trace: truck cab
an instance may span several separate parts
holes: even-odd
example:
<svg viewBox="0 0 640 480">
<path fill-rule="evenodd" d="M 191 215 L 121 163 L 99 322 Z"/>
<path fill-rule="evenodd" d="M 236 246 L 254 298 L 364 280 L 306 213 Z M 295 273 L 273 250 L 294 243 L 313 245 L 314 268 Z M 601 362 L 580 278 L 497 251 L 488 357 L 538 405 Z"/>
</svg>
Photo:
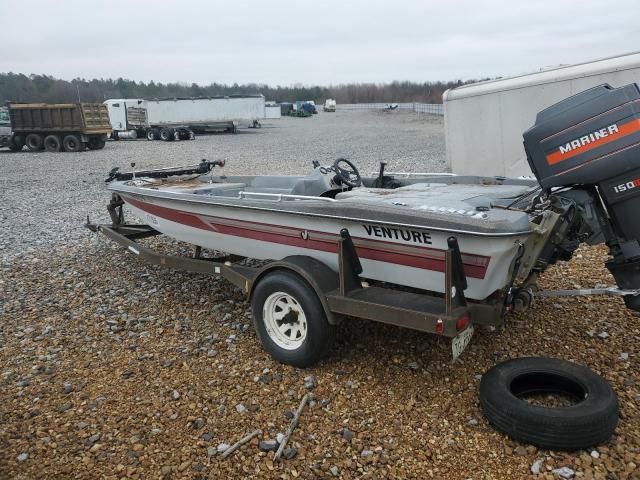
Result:
<svg viewBox="0 0 640 480">
<path fill-rule="evenodd" d="M 11 140 L 12 132 L 9 113 L 8 109 L 5 107 L 0 107 L 0 147 L 11 147 L 12 143 Z"/>
<path fill-rule="evenodd" d="M 333 99 L 327 99 L 324 104 L 323 110 L 326 112 L 335 112 L 336 110 L 336 101 Z"/>
<path fill-rule="evenodd" d="M 147 115 L 145 101 L 142 99 L 110 99 L 103 102 L 107 107 L 113 132 L 112 136 L 115 138 L 135 138 L 138 136 L 144 136 L 147 126 Z M 134 136 L 131 132 L 137 132 Z"/>
</svg>

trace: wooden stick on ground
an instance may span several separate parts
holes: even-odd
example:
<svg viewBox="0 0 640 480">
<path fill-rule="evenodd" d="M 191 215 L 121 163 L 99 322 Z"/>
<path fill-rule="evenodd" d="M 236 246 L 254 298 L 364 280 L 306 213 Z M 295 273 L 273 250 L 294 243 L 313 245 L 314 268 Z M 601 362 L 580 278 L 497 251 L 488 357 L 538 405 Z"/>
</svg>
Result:
<svg viewBox="0 0 640 480">
<path fill-rule="evenodd" d="M 307 393 L 303 398 L 284 436 L 283 440 L 280 444 L 274 456 L 274 462 L 279 461 L 281 456 L 288 441 L 293 431 L 297 426 L 299 422 L 300 417 L 304 408 L 308 402 L 312 399 L 312 393 Z"/>
<path fill-rule="evenodd" d="M 262 434 L 262 430 L 258 429 L 259 430 L 255 430 L 239 440 L 222 453 L 221 456 L 224 459 L 236 450 L 242 445 L 246 443 L 258 435 Z"/>
</svg>

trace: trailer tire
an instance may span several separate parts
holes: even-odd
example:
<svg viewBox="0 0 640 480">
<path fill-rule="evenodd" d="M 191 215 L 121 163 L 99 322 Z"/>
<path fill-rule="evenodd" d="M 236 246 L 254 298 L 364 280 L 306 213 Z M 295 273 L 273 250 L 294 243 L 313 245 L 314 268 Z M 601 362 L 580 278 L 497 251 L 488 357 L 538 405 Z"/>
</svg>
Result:
<svg viewBox="0 0 640 480">
<path fill-rule="evenodd" d="M 36 134 L 28 134 L 25 141 L 27 148 L 31 151 L 39 151 L 43 150 L 43 139 L 42 135 Z"/>
<path fill-rule="evenodd" d="M 160 139 L 164 141 L 172 141 L 174 138 L 174 130 L 171 128 L 163 128 L 160 132 Z"/>
<path fill-rule="evenodd" d="M 63 147 L 66 152 L 78 152 L 84 149 L 85 146 L 78 136 L 73 134 L 65 136 L 63 140 Z"/>
<path fill-rule="evenodd" d="M 13 152 L 21 151 L 24 145 L 24 141 L 22 141 L 21 137 L 13 136 L 9 139 L 8 145 L 9 149 Z M 19 142 L 16 141 L 16 138 L 18 138 Z"/>
<path fill-rule="evenodd" d="M 537 357 L 526 357 L 506 361 L 495 366 L 482 376 L 479 395 L 481 408 L 488 421 L 498 429 L 514 439 L 547 449 L 572 451 L 595 446 L 609 439 L 617 426 L 619 415 L 618 400 L 611 386 L 601 377 L 586 367 L 565 360 Z M 571 397 L 579 403 L 564 407 L 549 407 L 534 405 L 521 398 L 526 396 L 541 393 L 554 393 Z"/>
<path fill-rule="evenodd" d="M 13 135 L 12 139 L 11 140 L 11 144 L 12 146 L 10 147 L 12 151 L 21 151 L 25 145 L 25 138 L 21 135 Z"/>
<path fill-rule="evenodd" d="M 48 152 L 60 152 L 62 145 L 59 136 L 55 135 L 49 135 L 44 138 L 44 149 Z"/>
<path fill-rule="evenodd" d="M 148 129 L 146 132 L 146 136 L 147 140 L 151 141 L 159 139 L 158 138 L 158 132 L 154 129 Z"/>
<path fill-rule="evenodd" d="M 275 359 L 280 362 L 302 368 L 310 366 L 322 359 L 329 352 L 334 336 L 334 327 L 328 323 L 327 318 L 319 298 L 311 286 L 301 277 L 292 272 L 284 270 L 276 270 L 263 276 L 253 288 L 251 300 L 254 327 L 264 349 Z M 287 307 L 287 312 L 283 313 Z"/>
<path fill-rule="evenodd" d="M 90 150 L 98 150 L 103 149 L 106 144 L 105 140 L 100 138 L 99 138 L 94 137 L 89 139 L 89 141 L 87 145 Z"/>
</svg>

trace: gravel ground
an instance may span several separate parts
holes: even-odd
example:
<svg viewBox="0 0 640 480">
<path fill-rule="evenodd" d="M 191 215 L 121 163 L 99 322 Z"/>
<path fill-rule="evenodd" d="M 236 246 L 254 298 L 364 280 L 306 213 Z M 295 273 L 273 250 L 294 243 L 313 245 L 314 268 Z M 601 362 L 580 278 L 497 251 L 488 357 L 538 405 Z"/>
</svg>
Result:
<svg viewBox="0 0 640 480">
<path fill-rule="evenodd" d="M 614 479 L 639 478 L 640 452 L 638 340 L 640 336 L 640 315 L 629 312 L 617 298 L 542 299 L 528 313 L 511 316 L 503 329 L 478 332 L 459 363 L 450 362 L 450 343 L 429 335 L 359 320 L 348 320 L 339 327 L 337 344 L 329 358 L 315 368 L 300 370 L 273 362 L 262 350 L 250 324 L 249 306 L 240 291 L 219 279 L 161 269 L 139 263 L 101 236 L 90 235 L 76 226 L 88 214 L 103 210 L 106 201 L 101 180 L 118 152 L 120 165 L 147 157 L 150 165 L 172 164 L 153 155 L 179 154 L 179 144 L 123 143 L 109 144 L 104 151 L 71 157 L 24 154 L 0 156 L 3 179 L 12 174 L 12 186 L 4 201 L 1 236 L 8 249 L 0 269 L 0 478 L 441 478 L 454 479 L 583 478 Z M 528 355 L 560 357 L 585 364 L 609 380 L 620 399 L 621 421 L 612 440 L 591 450 L 571 453 L 546 451 L 512 441 L 489 427 L 478 409 L 479 376 L 499 360 Z M 291 174 L 303 171 L 311 157 L 333 157 L 344 152 L 312 137 L 309 121 L 333 133 L 324 138 L 345 137 L 345 152 L 369 169 L 378 159 L 395 157 L 394 145 L 419 144 L 419 134 L 435 145 L 401 154 L 415 164 L 442 169 L 441 125 L 407 115 L 348 114 L 307 119 L 288 119 L 271 129 L 230 137 L 201 137 L 186 148 L 210 146 L 191 155 L 230 159 L 229 173 L 247 170 L 234 165 L 230 144 L 264 146 L 259 152 Z M 603 265 L 605 248 L 581 248 L 573 262 L 552 267 L 541 279 L 543 288 L 573 288 L 613 282 Z M 275 440 L 286 429 L 292 412 L 308 390 L 314 395 L 290 441 L 289 459 L 273 464 L 273 452 L 261 452 L 259 441 Z M 227 459 L 221 459 L 217 449 L 258 428 L 264 432 Z M 69 178 L 74 159 L 84 159 L 72 193 L 62 187 L 55 165 Z M 40 170 L 13 183 L 17 165 L 40 162 L 46 156 L 50 164 L 38 164 Z M 60 230 L 53 236 L 44 228 L 39 248 L 24 237 L 40 231 L 39 221 Z M 185 247 L 159 238 L 147 242 L 158 249 L 174 250 Z M 288 142 L 283 153 L 269 148 L 272 134 Z M 30 223 L 16 223 L 14 210 L 31 214 Z M 352 142 L 346 136 L 357 120 L 361 135 Z M 268 170 L 253 157 L 256 172 Z M 370 139 L 376 143 L 369 156 L 365 146 Z M 69 213 L 64 203 L 77 202 Z"/>
</svg>

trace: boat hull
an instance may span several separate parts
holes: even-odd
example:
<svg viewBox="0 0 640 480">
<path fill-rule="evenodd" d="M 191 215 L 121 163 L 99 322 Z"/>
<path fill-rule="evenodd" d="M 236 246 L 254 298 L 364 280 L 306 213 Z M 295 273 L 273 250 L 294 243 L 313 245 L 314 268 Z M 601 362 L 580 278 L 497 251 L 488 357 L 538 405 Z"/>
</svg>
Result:
<svg viewBox="0 0 640 480">
<path fill-rule="evenodd" d="M 134 215 L 160 232 L 178 240 L 206 248 L 251 258 L 277 260 L 294 255 L 305 255 L 315 258 L 338 271 L 338 242 L 340 229 L 349 229 L 363 268 L 362 277 L 437 292 L 443 292 L 447 239 L 452 233 L 417 227 L 378 225 L 373 222 L 297 215 L 289 212 L 265 211 L 228 207 L 211 203 L 206 204 L 138 194 L 120 192 L 121 196 Z M 455 234 L 461 249 L 468 287 L 464 294 L 470 299 L 483 300 L 495 292 L 506 287 L 510 278 L 509 272 L 520 242 L 526 241 L 526 235 L 486 237 L 462 234 Z"/>
</svg>

